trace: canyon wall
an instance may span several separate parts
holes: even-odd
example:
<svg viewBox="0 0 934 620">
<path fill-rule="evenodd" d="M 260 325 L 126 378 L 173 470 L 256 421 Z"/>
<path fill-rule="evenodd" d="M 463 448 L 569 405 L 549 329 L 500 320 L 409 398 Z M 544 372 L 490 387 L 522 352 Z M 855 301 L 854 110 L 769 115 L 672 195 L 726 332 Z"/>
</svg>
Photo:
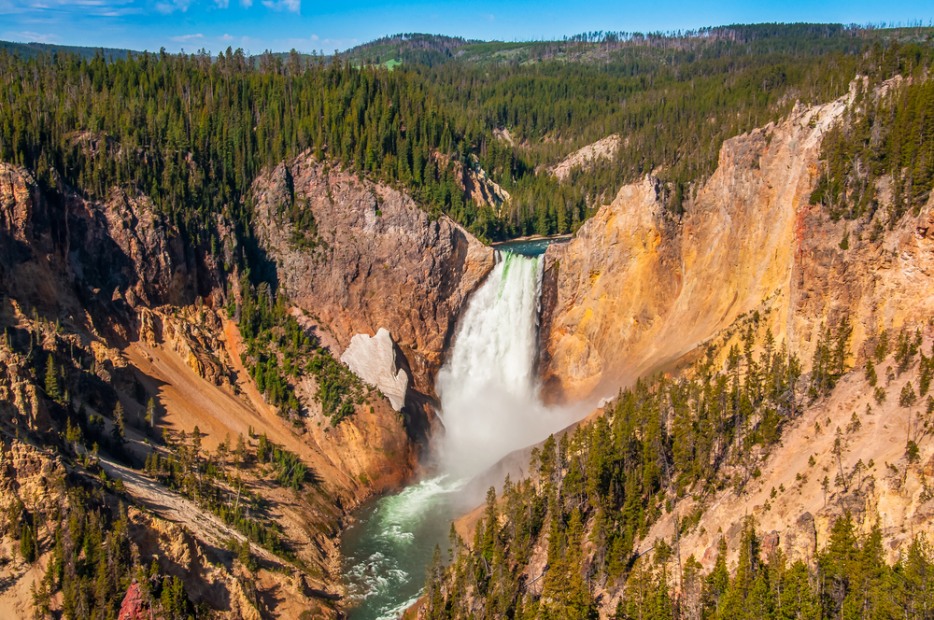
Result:
<svg viewBox="0 0 934 620">
<path fill-rule="evenodd" d="M 821 138 L 843 114 L 850 96 L 829 104 L 807 109 L 799 107 L 786 119 L 724 142 L 716 171 L 685 203 L 685 214 L 679 220 L 664 208 L 659 181 L 651 177 L 621 188 L 615 200 L 586 222 L 568 244 L 554 245 L 547 251 L 543 303 L 541 372 L 551 400 L 607 397 L 635 378 L 671 366 L 745 314 L 757 311 L 766 317 L 775 339 L 809 361 L 820 325 L 848 314 L 855 328 L 851 347 L 855 352 L 867 337 L 884 327 L 899 327 L 907 317 L 929 316 L 934 308 L 929 280 L 934 264 L 930 232 L 931 205 L 875 238 L 868 222 L 834 221 L 808 201 L 818 174 Z"/>
<path fill-rule="evenodd" d="M 735 566 L 743 524 L 751 516 L 763 538 L 764 553 L 780 548 L 788 558 L 809 561 L 826 545 L 833 522 L 849 512 L 862 533 L 881 527 L 887 561 L 894 561 L 915 534 L 934 532 L 927 478 L 934 467 L 934 444 L 928 431 L 929 403 L 906 401 L 901 395 L 918 381 L 919 364 L 898 370 L 890 359 L 878 365 L 879 387 L 868 382 L 862 367 L 880 331 L 917 330 L 926 355 L 934 342 L 934 194 L 918 209 L 890 223 L 888 179 L 877 184 L 880 207 L 875 217 L 836 221 L 809 200 L 819 174 L 821 140 L 833 123 L 842 122 L 851 96 L 823 106 L 796 109 L 787 119 L 724 142 L 715 174 L 695 188 L 680 219 L 664 209 L 662 183 L 651 176 L 621 188 L 615 200 L 586 222 L 570 242 L 547 250 L 543 297 L 541 369 L 547 397 L 555 401 L 608 398 L 638 378 L 657 371 L 678 371 L 699 356 L 707 344 L 722 358 L 744 330 L 753 329 L 760 340 L 767 331 L 799 358 L 807 374 L 822 330 L 846 317 L 850 322 L 848 372 L 827 398 L 802 397 L 800 417 L 788 422 L 780 442 L 768 452 L 754 450 L 758 465 L 748 485 L 699 494 L 694 488 L 670 497 L 668 507 L 637 545 L 636 555 L 646 554 L 662 539 L 676 547 L 681 562 L 692 554 L 707 571 L 714 565 L 721 536 L 728 542 L 730 566 Z M 612 614 L 620 592 L 606 592 L 602 609 Z"/>
<path fill-rule="evenodd" d="M 261 176 L 254 185 L 254 201 L 258 217 L 257 233 L 263 247 L 275 264 L 283 292 L 330 332 L 342 353 L 356 334 L 375 335 L 380 328 L 386 328 L 408 362 L 415 389 L 424 394 L 433 395 L 434 378 L 464 302 L 493 267 L 493 251 L 444 215 L 433 219 L 407 195 L 395 189 L 364 180 L 351 173 L 315 161 L 311 155 L 303 155 Z"/>
</svg>

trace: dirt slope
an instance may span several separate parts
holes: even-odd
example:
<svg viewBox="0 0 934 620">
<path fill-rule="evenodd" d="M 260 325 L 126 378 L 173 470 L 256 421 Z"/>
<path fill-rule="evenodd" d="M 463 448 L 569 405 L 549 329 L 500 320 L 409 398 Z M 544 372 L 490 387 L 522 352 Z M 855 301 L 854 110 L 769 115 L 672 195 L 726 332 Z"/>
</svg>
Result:
<svg viewBox="0 0 934 620">
<path fill-rule="evenodd" d="M 735 567 L 744 520 L 751 516 L 763 541 L 764 555 L 779 547 L 789 560 L 813 561 L 817 552 L 827 544 L 834 521 L 850 512 L 858 529 L 866 535 L 877 523 L 882 531 L 886 561 L 893 562 L 917 534 L 924 534 L 930 541 L 934 535 L 934 496 L 929 481 L 934 469 L 934 423 L 929 412 L 928 394 L 908 406 L 899 403 L 902 390 L 909 382 L 918 391 L 919 367 L 917 361 L 901 374 L 892 358 L 876 366 L 884 401 L 878 402 L 861 366 L 848 373 L 829 396 L 808 407 L 783 434 L 780 445 L 773 448 L 754 479 L 744 489 L 727 488 L 708 496 L 696 496 L 689 492 L 653 525 L 636 550 L 638 554 L 650 550 L 660 538 L 672 544 L 682 562 L 693 555 L 709 572 L 717 558 L 717 545 L 722 536 L 729 547 L 728 565 Z M 929 356 L 934 339 L 934 326 L 927 324 L 922 349 Z M 675 524 L 696 518 L 700 519 L 677 537 Z M 908 440 L 918 445 L 917 459 L 908 458 Z M 675 585 L 680 574 L 674 557 L 669 568 Z M 603 601 L 606 610 L 615 608 L 616 598 Z"/>
<path fill-rule="evenodd" d="M 572 153 L 559 163 L 547 170 L 561 181 L 566 181 L 575 169 L 586 169 L 598 161 L 612 159 L 615 155 L 622 143 L 622 138 L 617 134 L 613 134 L 586 146 Z"/>
</svg>

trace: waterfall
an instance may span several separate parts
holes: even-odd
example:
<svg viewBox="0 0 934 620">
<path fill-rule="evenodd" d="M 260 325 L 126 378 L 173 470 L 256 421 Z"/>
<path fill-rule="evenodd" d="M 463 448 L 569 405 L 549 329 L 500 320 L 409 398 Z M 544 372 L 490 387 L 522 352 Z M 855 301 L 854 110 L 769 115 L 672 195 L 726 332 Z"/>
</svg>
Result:
<svg viewBox="0 0 934 620">
<path fill-rule="evenodd" d="M 450 521 L 474 507 L 480 499 L 467 490 L 469 480 L 509 453 L 542 440 L 573 421 L 569 411 L 546 407 L 540 402 L 536 368 L 542 265 L 541 257 L 528 257 L 508 252 L 496 252 L 496 264 L 487 279 L 472 296 L 460 320 L 448 361 L 440 370 L 436 382 L 444 427 L 432 443 L 435 457 L 433 476 L 412 484 L 398 494 L 382 498 L 361 513 L 359 522 L 345 532 L 343 547 L 348 598 L 355 606 L 349 613 L 354 620 L 393 620 L 418 599 L 435 546 L 446 546 Z"/>
<path fill-rule="evenodd" d="M 524 256 L 507 252 L 496 252 L 496 265 L 486 280 L 471 298 L 459 324 L 448 361 L 439 372 L 436 383 L 444 429 L 443 434 L 434 443 L 435 456 L 440 470 L 454 477 L 469 477 L 481 472 L 512 451 L 542 440 L 568 423 L 567 417 L 541 405 L 536 370 L 542 270 L 542 258 Z"/>
</svg>

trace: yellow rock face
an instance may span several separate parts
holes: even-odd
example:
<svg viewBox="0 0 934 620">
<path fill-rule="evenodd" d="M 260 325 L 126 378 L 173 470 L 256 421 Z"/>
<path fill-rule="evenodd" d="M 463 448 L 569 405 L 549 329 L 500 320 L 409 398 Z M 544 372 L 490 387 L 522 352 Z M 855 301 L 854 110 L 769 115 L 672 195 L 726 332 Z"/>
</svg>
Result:
<svg viewBox="0 0 934 620">
<path fill-rule="evenodd" d="M 929 316 L 934 308 L 929 276 L 934 270 L 930 222 L 931 204 L 916 218 L 909 216 L 880 240 L 870 241 L 869 225 L 832 221 L 808 202 L 818 171 L 821 138 L 846 108 L 848 97 L 811 109 L 797 108 L 786 120 L 728 140 L 721 149 L 717 171 L 685 202 L 686 212 L 681 220 L 667 213 L 660 199 L 658 182 L 650 177 L 622 188 L 612 203 L 601 208 L 569 243 L 550 247 L 546 256 L 542 334 L 542 374 L 552 400 L 606 397 L 637 377 L 673 364 L 748 312 L 768 309 L 768 325 L 776 339 L 809 361 L 820 324 L 846 313 L 854 325 L 852 350 L 882 326 L 900 326 L 908 316 Z M 849 234 L 849 250 L 838 247 L 844 235 Z"/>
</svg>

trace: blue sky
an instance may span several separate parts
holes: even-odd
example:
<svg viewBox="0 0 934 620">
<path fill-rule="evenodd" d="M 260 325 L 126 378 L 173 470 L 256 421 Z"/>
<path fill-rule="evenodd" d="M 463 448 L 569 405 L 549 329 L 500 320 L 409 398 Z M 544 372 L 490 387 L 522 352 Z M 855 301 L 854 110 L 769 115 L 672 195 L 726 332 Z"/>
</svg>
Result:
<svg viewBox="0 0 934 620">
<path fill-rule="evenodd" d="M 597 0 L 554 1 L 550 0 L 449 0 L 394 2 L 383 0 L 346 1 L 296 0 L 0 0 L 0 40 L 157 50 L 163 46 L 170 51 L 207 49 L 215 53 L 230 46 L 258 54 L 266 49 L 285 51 L 294 48 L 304 52 L 342 50 L 387 34 L 414 32 L 442 33 L 482 39 L 517 40 L 553 38 L 594 30 L 650 31 L 687 29 L 711 25 L 773 21 L 809 21 L 855 23 L 905 23 L 919 20 L 928 25 L 934 18 L 934 4 L 929 0 L 903 0 L 891 3 L 874 0 L 769 0 L 749 1 L 665 0 L 636 2 Z"/>
</svg>

